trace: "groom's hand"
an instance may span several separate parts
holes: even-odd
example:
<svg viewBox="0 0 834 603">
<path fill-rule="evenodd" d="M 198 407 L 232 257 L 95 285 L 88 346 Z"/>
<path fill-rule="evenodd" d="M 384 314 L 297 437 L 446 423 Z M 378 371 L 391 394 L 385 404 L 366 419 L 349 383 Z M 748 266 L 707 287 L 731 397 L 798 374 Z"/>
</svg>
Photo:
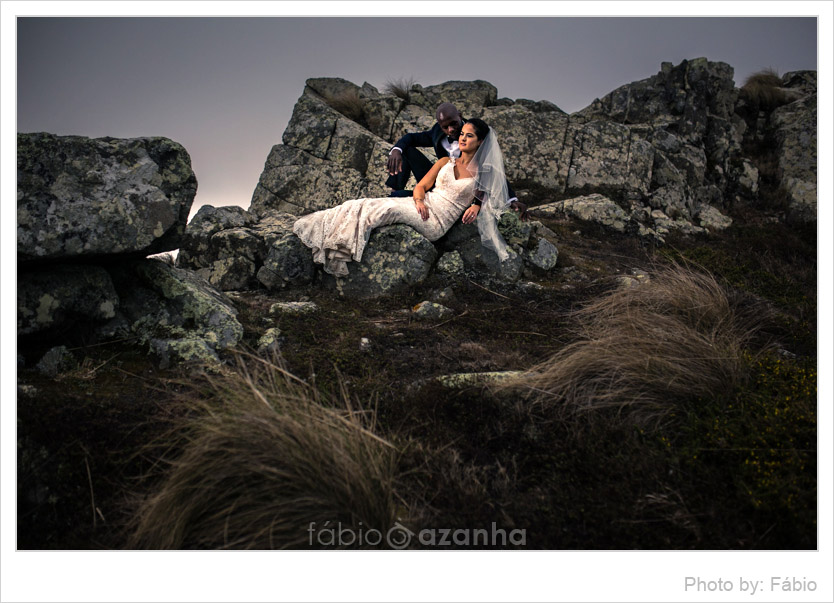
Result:
<svg viewBox="0 0 834 603">
<path fill-rule="evenodd" d="M 519 218 L 523 221 L 527 221 L 529 218 L 527 205 L 521 202 L 517 201 L 513 201 L 510 205 L 511 209 L 519 214 Z"/>
<path fill-rule="evenodd" d="M 402 170 L 402 154 L 400 150 L 394 149 L 390 154 L 388 159 L 387 166 L 388 171 L 390 175 L 394 175 L 400 173 Z"/>
</svg>

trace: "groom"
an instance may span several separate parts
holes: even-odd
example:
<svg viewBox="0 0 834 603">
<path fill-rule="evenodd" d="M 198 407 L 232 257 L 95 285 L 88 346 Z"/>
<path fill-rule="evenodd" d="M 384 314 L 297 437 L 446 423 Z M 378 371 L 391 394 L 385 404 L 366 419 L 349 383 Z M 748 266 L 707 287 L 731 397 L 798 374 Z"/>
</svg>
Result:
<svg viewBox="0 0 834 603">
<path fill-rule="evenodd" d="M 385 185 L 392 189 L 391 197 L 411 196 L 412 192 L 404 190 L 411 172 L 418 182 L 431 170 L 432 163 L 416 147 L 433 147 L 437 158 L 459 156 L 458 138 L 465 120 L 454 105 L 450 103 L 443 103 L 438 106 L 436 113 L 437 122 L 429 131 L 408 133 L 396 142 L 389 155 L 387 166 L 389 176 Z M 519 213 L 522 220 L 527 220 L 527 206 L 519 201 L 508 181 L 508 202 L 512 210 Z"/>
</svg>

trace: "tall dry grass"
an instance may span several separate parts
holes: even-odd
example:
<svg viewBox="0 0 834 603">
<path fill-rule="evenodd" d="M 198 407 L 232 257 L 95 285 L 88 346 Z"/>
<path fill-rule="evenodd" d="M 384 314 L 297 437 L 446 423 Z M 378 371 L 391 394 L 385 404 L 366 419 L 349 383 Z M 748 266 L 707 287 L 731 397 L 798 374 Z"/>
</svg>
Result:
<svg viewBox="0 0 834 603">
<path fill-rule="evenodd" d="M 657 425 L 687 411 L 689 403 L 718 397 L 744 382 L 749 372 L 744 347 L 756 330 L 754 318 L 740 309 L 712 275 L 677 266 L 658 270 L 648 283 L 613 291 L 575 313 L 578 339 L 503 387 L 523 391 L 548 409 L 561 415 L 606 409 L 619 409 L 638 425 Z"/>
<path fill-rule="evenodd" d="M 328 94 L 324 95 L 325 102 L 331 107 L 355 122 L 362 123 L 365 118 L 365 101 L 356 90 L 347 90 L 334 94 Z"/>
<path fill-rule="evenodd" d="M 749 76 L 740 90 L 741 97 L 758 111 L 769 112 L 793 100 L 782 88 L 782 79 L 774 69 L 768 68 Z"/>
<path fill-rule="evenodd" d="M 392 79 L 387 81 L 384 88 L 384 92 L 395 96 L 407 102 L 410 100 L 410 91 L 412 87 L 416 82 L 413 78 L 401 78 L 397 79 Z"/>
<path fill-rule="evenodd" d="M 311 548 L 308 528 L 313 521 L 320 530 L 325 522 L 353 529 L 388 529 L 396 522 L 393 488 L 398 455 L 393 446 L 373 433 L 373 413 L 354 408 L 344 390 L 333 406 L 322 399 L 316 389 L 295 378 L 278 364 L 253 356 L 241 356 L 236 370 L 226 375 L 207 375 L 193 391 L 201 395 L 187 397 L 191 412 L 179 429 L 169 435 L 169 442 L 180 454 L 161 463 L 167 468 L 157 487 L 139 505 L 130 527 L 129 547 L 149 549 L 283 549 Z"/>
</svg>

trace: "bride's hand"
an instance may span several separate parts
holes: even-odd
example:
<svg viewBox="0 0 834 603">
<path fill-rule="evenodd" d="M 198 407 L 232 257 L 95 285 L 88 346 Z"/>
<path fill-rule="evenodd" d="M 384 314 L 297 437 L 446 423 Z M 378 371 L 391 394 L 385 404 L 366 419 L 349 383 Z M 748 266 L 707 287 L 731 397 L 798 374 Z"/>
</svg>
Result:
<svg viewBox="0 0 834 603">
<path fill-rule="evenodd" d="M 418 199 L 419 200 L 415 200 L 416 207 L 418 212 L 424 221 L 428 219 L 429 215 L 429 212 L 427 207 L 423 201 Z"/>
<path fill-rule="evenodd" d="M 476 205 L 471 205 L 464 213 L 461 221 L 465 224 L 473 223 L 477 218 L 478 214 L 480 210 L 480 206 Z"/>
</svg>

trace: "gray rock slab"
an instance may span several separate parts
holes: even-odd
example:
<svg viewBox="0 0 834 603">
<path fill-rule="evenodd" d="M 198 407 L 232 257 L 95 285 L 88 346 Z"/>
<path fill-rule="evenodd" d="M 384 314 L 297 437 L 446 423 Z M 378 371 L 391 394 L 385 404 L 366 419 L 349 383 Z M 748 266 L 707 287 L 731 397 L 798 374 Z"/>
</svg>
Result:
<svg viewBox="0 0 834 603">
<path fill-rule="evenodd" d="M 188 153 L 182 146 L 166 138 L 94 139 L 77 136 L 58 136 L 46 133 L 18 134 L 17 248 L 19 261 L 125 254 L 142 256 L 177 249 L 180 245 L 197 185 Z"/>
</svg>

